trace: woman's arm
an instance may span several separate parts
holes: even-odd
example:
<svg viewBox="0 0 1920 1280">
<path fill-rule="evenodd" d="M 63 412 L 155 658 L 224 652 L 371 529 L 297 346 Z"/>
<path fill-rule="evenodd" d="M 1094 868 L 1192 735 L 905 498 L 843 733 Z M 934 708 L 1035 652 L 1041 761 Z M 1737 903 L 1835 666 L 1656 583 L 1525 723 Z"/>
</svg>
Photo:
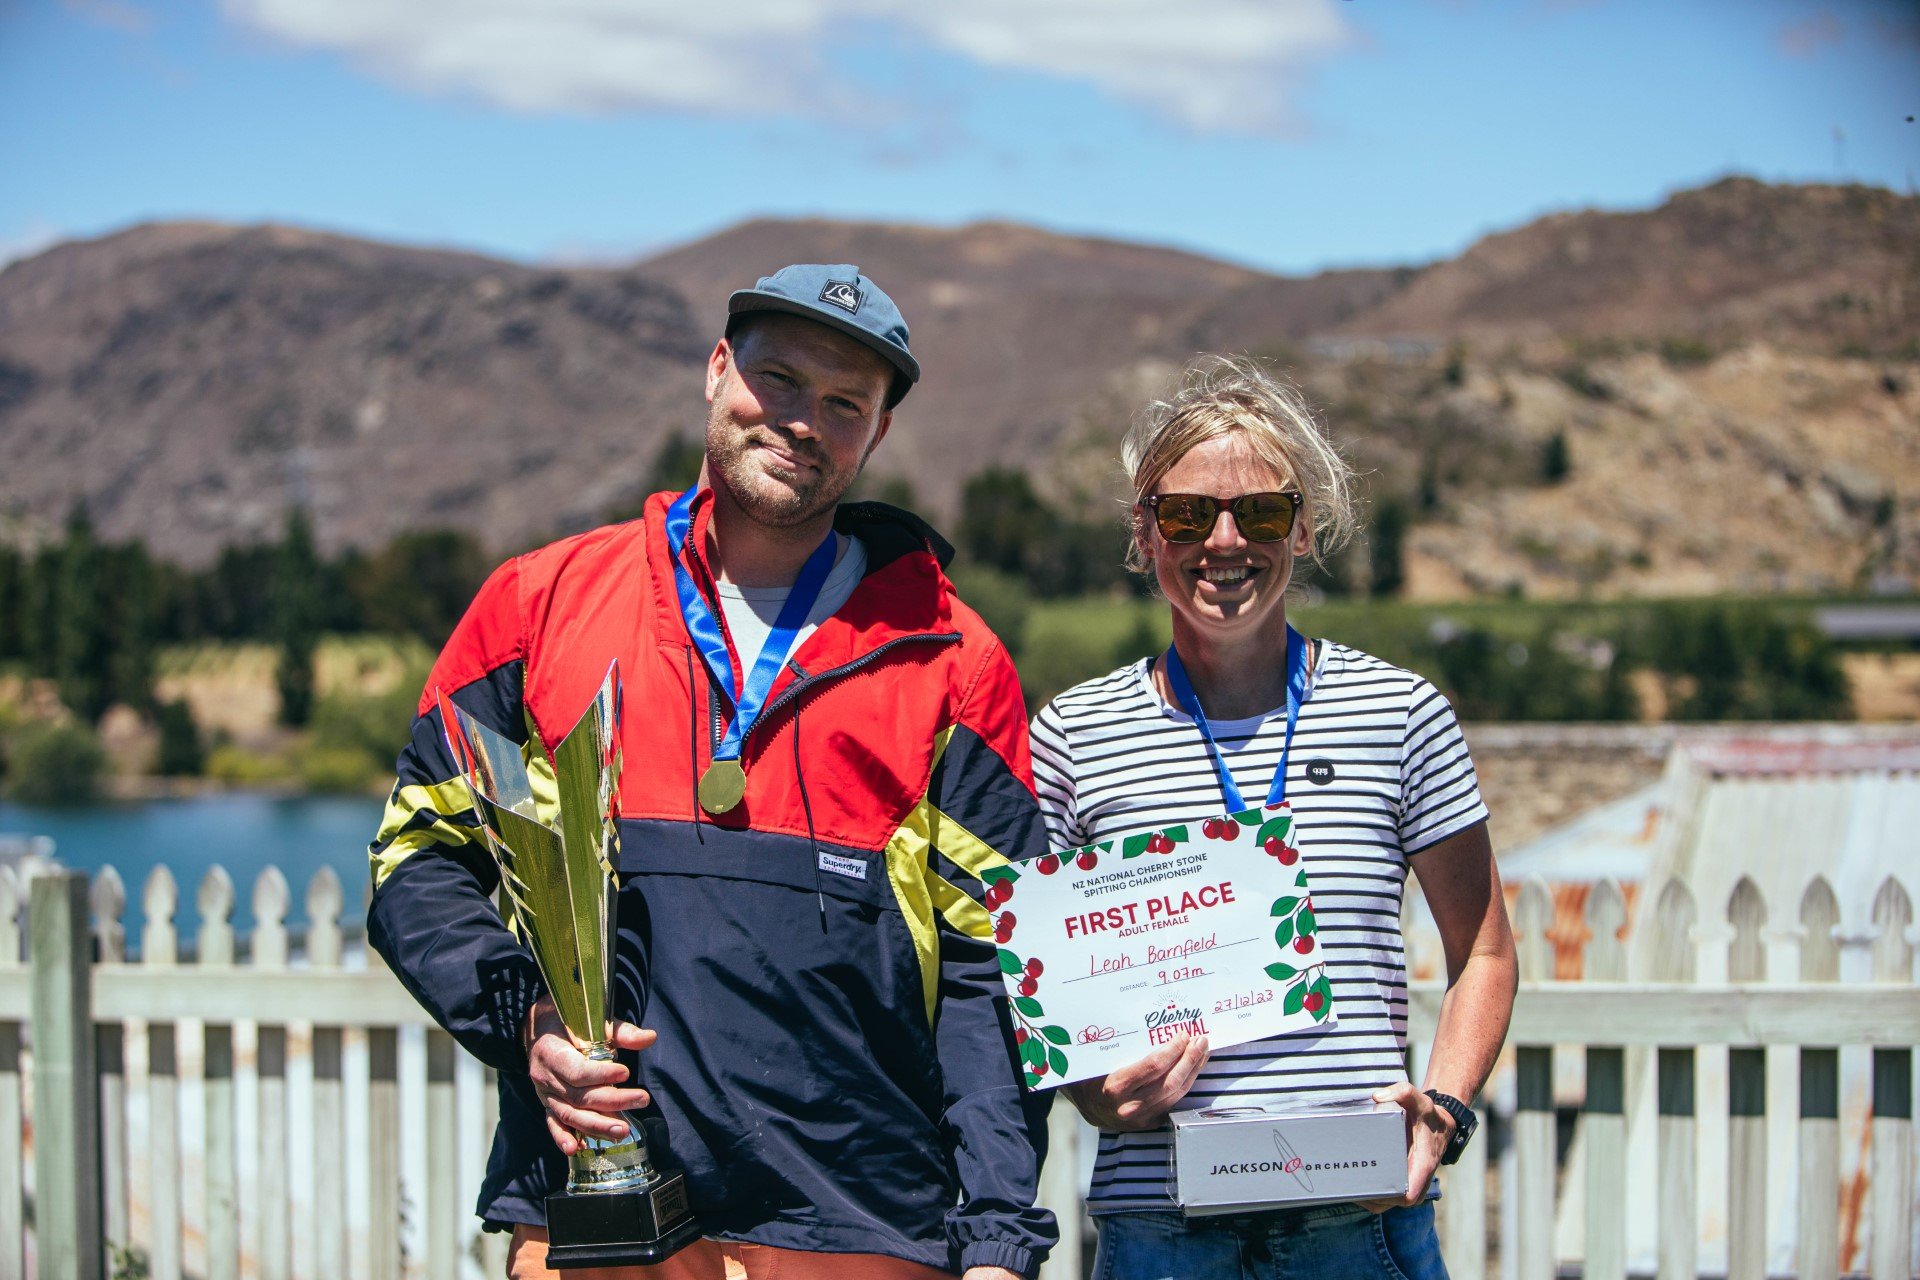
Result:
<svg viewBox="0 0 1920 1280">
<path fill-rule="evenodd" d="M 1416 854 L 1411 861 L 1442 940 L 1449 980 L 1422 1089 L 1406 1083 L 1376 1093 L 1376 1100 L 1397 1102 L 1409 1113 L 1409 1190 L 1405 1199 L 1365 1202 L 1375 1210 L 1420 1203 L 1455 1127 L 1452 1118 L 1425 1096 L 1424 1089 L 1432 1089 L 1470 1103 L 1482 1087 L 1505 1040 L 1518 980 L 1517 957 L 1486 824 L 1482 821 Z"/>
</svg>

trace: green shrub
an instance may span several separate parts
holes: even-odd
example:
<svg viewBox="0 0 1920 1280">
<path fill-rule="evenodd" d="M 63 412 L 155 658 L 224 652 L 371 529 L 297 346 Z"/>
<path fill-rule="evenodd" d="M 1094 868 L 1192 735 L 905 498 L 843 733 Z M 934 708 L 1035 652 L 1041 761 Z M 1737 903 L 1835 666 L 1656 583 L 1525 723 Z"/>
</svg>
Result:
<svg viewBox="0 0 1920 1280">
<path fill-rule="evenodd" d="M 1672 367 L 1698 366 L 1710 362 L 1714 357 L 1714 349 L 1705 342 L 1695 337 L 1670 337 L 1660 341 L 1659 350 L 1664 361 Z"/>
<path fill-rule="evenodd" d="M 255 786 L 291 781 L 292 772 L 287 761 L 280 756 L 248 750 L 230 743 L 214 746 L 207 756 L 204 768 L 205 776 L 214 781 L 237 786 Z"/>
<path fill-rule="evenodd" d="M 1036 711 L 1057 694 L 1083 681 L 1112 670 L 1115 664 L 1111 661 L 1114 639 L 1111 635 L 1094 632 L 1051 632 L 1035 638 L 1019 659 L 1019 673 L 1029 710 Z"/>
<path fill-rule="evenodd" d="M 365 752 L 356 748 L 310 744 L 295 753 L 294 764 L 302 784 L 307 791 L 325 793 L 356 793 L 366 791 L 379 780 L 385 766 L 379 765 Z"/>
<path fill-rule="evenodd" d="M 157 771 L 161 776 L 176 777 L 199 775 L 206 764 L 206 748 L 198 726 L 187 703 L 181 700 L 156 704 L 154 713 L 159 739 Z"/>
<path fill-rule="evenodd" d="M 1017 660 L 1025 651 L 1028 622 L 1033 603 L 1031 594 L 1021 580 L 1009 574 L 978 565 L 954 568 L 951 577 L 961 598 L 977 612 Z"/>
<path fill-rule="evenodd" d="M 89 804 L 98 801 L 108 761 L 95 733 L 79 724 L 37 724 L 27 725 L 12 736 L 7 750 L 6 795 L 19 803 L 44 806 Z"/>
</svg>

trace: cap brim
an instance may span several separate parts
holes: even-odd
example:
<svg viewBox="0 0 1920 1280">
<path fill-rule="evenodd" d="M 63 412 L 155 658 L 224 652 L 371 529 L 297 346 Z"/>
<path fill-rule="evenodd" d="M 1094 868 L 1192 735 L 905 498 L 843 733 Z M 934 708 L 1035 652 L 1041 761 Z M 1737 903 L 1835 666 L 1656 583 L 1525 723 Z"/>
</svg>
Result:
<svg viewBox="0 0 1920 1280">
<path fill-rule="evenodd" d="M 912 383 L 917 383 L 921 375 L 920 365 L 910 353 L 852 322 L 819 308 L 782 296 L 751 289 L 735 291 L 729 298 L 728 316 L 767 311 L 785 313 L 816 322 L 841 332 L 879 354 Z"/>
</svg>

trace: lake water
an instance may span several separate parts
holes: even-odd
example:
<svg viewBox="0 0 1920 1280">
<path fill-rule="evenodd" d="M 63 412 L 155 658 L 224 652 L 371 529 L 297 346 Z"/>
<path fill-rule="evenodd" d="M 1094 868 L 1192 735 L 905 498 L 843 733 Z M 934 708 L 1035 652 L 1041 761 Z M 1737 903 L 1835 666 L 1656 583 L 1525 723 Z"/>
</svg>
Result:
<svg viewBox="0 0 1920 1280">
<path fill-rule="evenodd" d="M 176 925 L 183 943 L 198 935 L 196 892 L 203 875 L 218 864 L 232 877 L 235 893 L 234 925 L 243 932 L 252 928 L 251 900 L 255 879 L 267 866 L 278 866 L 290 885 L 293 902 L 288 924 L 305 924 L 304 898 L 310 878 L 323 866 L 333 867 L 345 892 L 342 923 L 350 933 L 363 927 L 368 887 L 367 845 L 376 831 L 385 801 L 368 797 L 274 797 L 250 794 L 224 794 L 187 799 L 157 800 L 72 809 L 29 807 L 0 802 L 0 835 L 46 835 L 55 841 L 54 856 L 68 868 L 93 872 L 112 864 L 128 887 L 128 945 L 136 948 L 143 919 L 138 905 L 147 875 L 156 865 L 167 864 L 180 888 Z"/>
</svg>

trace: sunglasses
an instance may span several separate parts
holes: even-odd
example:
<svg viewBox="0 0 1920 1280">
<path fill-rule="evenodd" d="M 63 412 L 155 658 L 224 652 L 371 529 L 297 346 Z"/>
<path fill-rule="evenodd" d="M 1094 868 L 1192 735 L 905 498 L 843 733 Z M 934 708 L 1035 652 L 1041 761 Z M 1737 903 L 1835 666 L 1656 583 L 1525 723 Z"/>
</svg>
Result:
<svg viewBox="0 0 1920 1280">
<path fill-rule="evenodd" d="M 1291 533 L 1303 495 L 1294 491 L 1246 493 L 1227 500 L 1208 495 L 1170 493 L 1153 495 L 1145 499 L 1162 537 L 1170 543 L 1191 544 L 1203 542 L 1209 537 L 1223 508 L 1232 512 L 1237 529 L 1251 542 L 1274 542 L 1286 539 Z"/>
</svg>

